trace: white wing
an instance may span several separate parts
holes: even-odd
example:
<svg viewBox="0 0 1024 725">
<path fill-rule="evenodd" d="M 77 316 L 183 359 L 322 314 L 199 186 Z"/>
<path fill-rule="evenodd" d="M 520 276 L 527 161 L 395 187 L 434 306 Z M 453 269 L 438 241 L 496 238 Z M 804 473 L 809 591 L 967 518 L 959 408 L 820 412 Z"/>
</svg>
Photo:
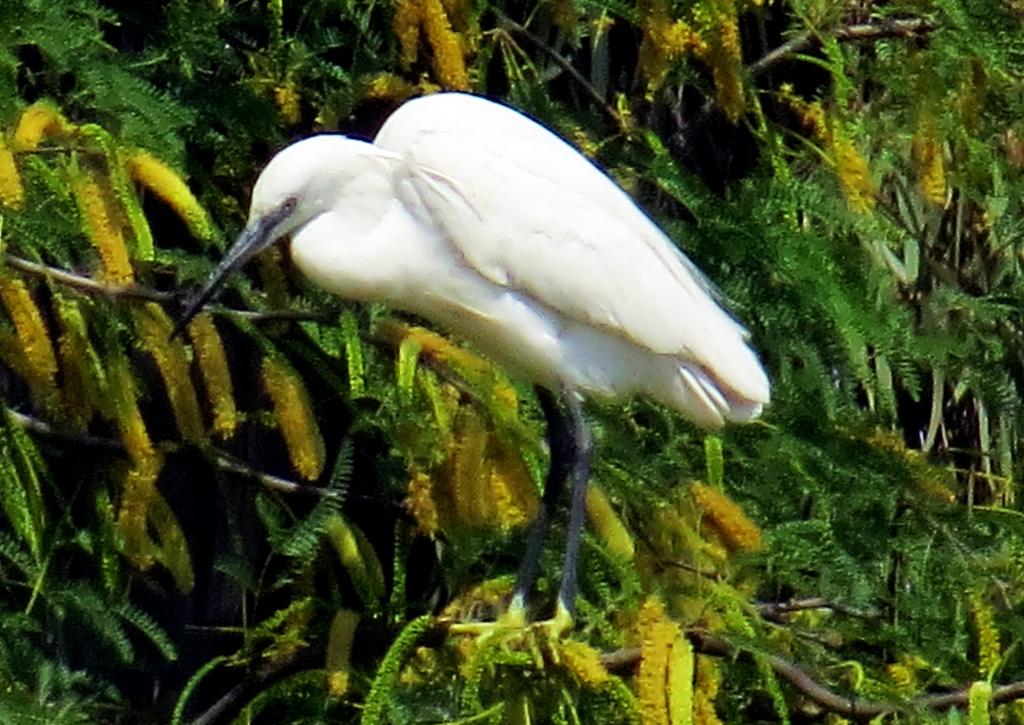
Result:
<svg viewBox="0 0 1024 725">
<path fill-rule="evenodd" d="M 403 157 L 418 202 L 435 223 L 442 227 L 467 263 L 492 282 L 519 290 L 564 316 L 617 334 L 657 354 L 675 356 L 697 365 L 726 388 L 751 401 L 768 402 L 768 381 L 758 360 L 746 343 L 746 331 L 718 305 L 704 277 L 613 181 L 557 136 L 515 111 L 476 97 L 460 94 L 438 94 L 407 102 L 388 119 L 374 143 Z"/>
</svg>

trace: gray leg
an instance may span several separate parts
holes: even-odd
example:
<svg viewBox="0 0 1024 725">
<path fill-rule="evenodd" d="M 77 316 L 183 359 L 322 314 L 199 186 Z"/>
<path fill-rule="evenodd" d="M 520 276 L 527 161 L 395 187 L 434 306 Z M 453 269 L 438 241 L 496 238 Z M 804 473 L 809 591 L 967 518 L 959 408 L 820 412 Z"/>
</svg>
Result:
<svg viewBox="0 0 1024 725">
<path fill-rule="evenodd" d="M 549 390 L 538 386 L 536 392 L 546 423 L 546 432 L 549 446 L 550 460 L 542 501 L 542 505 L 528 535 L 526 551 L 518 570 L 512 603 L 512 607 L 520 609 L 524 606 L 535 579 L 538 562 L 551 522 L 572 466 L 574 437 L 571 428 L 570 420 L 562 413 L 553 393 Z"/>
<path fill-rule="evenodd" d="M 575 599 L 577 591 L 577 572 L 578 556 L 585 515 L 586 492 L 589 478 L 592 453 L 592 441 L 583 416 L 581 399 L 572 391 L 566 391 L 564 396 L 568 418 L 568 427 L 571 438 L 571 462 L 572 490 L 566 549 L 558 603 L 560 609 L 571 615 L 575 613 Z"/>
</svg>

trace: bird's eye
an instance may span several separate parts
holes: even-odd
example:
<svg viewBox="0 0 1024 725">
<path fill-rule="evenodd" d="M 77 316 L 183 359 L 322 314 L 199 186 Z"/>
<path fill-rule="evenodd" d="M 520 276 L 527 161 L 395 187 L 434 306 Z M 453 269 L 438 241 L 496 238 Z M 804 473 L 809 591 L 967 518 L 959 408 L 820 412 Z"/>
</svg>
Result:
<svg viewBox="0 0 1024 725">
<path fill-rule="evenodd" d="M 284 216 L 286 216 L 293 212 L 297 205 L 298 201 L 296 197 L 288 197 L 281 206 L 281 209 Z"/>
</svg>

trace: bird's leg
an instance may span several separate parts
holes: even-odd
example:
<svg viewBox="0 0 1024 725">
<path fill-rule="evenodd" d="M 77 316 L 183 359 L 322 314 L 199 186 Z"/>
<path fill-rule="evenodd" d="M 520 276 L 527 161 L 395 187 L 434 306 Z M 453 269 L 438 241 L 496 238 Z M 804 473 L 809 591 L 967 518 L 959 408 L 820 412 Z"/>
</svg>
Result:
<svg viewBox="0 0 1024 725">
<path fill-rule="evenodd" d="M 571 390 L 566 390 L 564 396 L 568 417 L 568 427 L 571 438 L 571 461 L 572 491 L 566 548 L 555 622 L 568 626 L 575 611 L 575 599 L 577 591 L 577 567 L 579 550 L 585 516 L 586 493 L 589 478 L 593 446 L 591 437 L 583 415 L 582 402 L 578 395 Z"/>
<path fill-rule="evenodd" d="M 559 500 L 569 474 L 573 457 L 573 439 L 569 420 L 562 412 L 553 393 L 549 390 L 538 386 L 535 391 L 546 422 L 546 430 L 550 456 L 550 461 L 540 510 L 533 523 L 527 541 L 527 547 L 518 571 L 510 611 L 511 615 L 525 621 L 525 603 L 535 579 L 540 554 Z"/>
</svg>

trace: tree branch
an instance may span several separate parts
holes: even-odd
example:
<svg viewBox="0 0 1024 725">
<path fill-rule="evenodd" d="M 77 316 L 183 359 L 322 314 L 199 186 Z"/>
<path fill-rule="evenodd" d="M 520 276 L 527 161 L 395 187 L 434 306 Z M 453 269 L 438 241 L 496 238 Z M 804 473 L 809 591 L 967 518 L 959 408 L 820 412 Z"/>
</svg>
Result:
<svg viewBox="0 0 1024 725">
<path fill-rule="evenodd" d="M 862 610 L 839 603 L 828 600 L 822 597 L 811 597 L 781 602 L 764 602 L 756 604 L 763 619 L 775 622 L 784 622 L 786 619 L 785 615 L 793 612 L 814 609 L 828 609 L 844 615 L 860 618 L 875 618 L 879 615 L 875 610 L 871 609 Z"/>
<path fill-rule="evenodd" d="M 207 455 L 207 459 L 217 468 L 249 479 L 268 489 L 288 494 L 308 495 L 321 497 L 329 494 L 329 490 L 316 486 L 297 482 L 270 474 L 248 466 L 226 452 L 213 446 L 205 446 L 201 448 Z M 2 411 L 9 421 L 27 430 L 65 444 L 121 455 L 125 453 L 124 445 L 120 440 L 62 431 L 42 420 L 8 408 Z"/>
<path fill-rule="evenodd" d="M 970 690 L 969 686 L 952 692 L 926 695 L 911 699 L 904 703 L 870 701 L 854 696 L 840 694 L 821 684 L 797 664 L 776 655 L 761 655 L 775 674 L 783 678 L 810 700 L 826 710 L 845 717 L 860 719 L 870 719 L 883 714 L 901 712 L 915 707 L 933 710 L 944 710 L 955 707 L 967 707 Z M 721 657 L 735 657 L 741 654 L 751 654 L 723 640 L 703 632 L 689 631 L 687 635 L 698 653 Z M 641 652 L 639 647 L 628 647 L 602 655 L 601 662 L 608 670 L 616 672 L 630 671 L 639 664 Z M 1024 698 L 1024 680 L 994 687 L 991 702 L 998 703 Z"/>
<path fill-rule="evenodd" d="M 622 132 L 626 132 L 622 119 L 616 109 L 610 105 L 604 97 L 579 70 L 575 68 L 569 60 L 526 28 L 495 9 L 499 17 L 500 27 L 506 31 L 525 39 L 542 51 L 557 65 L 566 73 L 571 76 Z"/>
<path fill-rule="evenodd" d="M 181 298 L 181 293 L 155 290 L 137 285 L 109 285 L 86 276 L 76 274 L 9 254 L 5 254 L 3 260 L 6 265 L 23 273 L 45 278 L 88 294 L 161 303 L 173 302 Z M 216 305 L 210 305 L 205 308 L 214 313 L 261 323 L 284 321 L 334 322 L 334 316 L 312 311 L 288 309 L 257 311 L 232 308 Z"/>
<path fill-rule="evenodd" d="M 87 293 L 108 296 L 159 302 L 170 302 L 178 296 L 171 292 L 163 292 L 133 285 L 108 285 L 88 277 L 79 275 L 31 261 L 8 253 L 4 255 L 4 264 L 25 273 L 46 278 L 66 286 L 81 290 Z"/>
<path fill-rule="evenodd" d="M 870 41 L 890 37 L 908 37 L 931 32 L 936 27 L 933 21 L 921 18 L 887 19 L 881 21 L 837 27 L 834 31 L 834 37 L 841 42 L 855 42 Z M 780 62 L 821 44 L 821 32 L 810 31 L 793 38 L 771 51 L 747 67 L 748 72 L 753 76 L 761 75 Z"/>
</svg>

